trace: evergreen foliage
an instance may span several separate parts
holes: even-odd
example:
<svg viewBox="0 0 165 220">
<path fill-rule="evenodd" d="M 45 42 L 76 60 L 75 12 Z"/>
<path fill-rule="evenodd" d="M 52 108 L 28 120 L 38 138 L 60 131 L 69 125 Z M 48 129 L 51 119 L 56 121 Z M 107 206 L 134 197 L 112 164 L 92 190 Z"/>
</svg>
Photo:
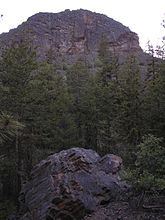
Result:
<svg viewBox="0 0 165 220">
<path fill-rule="evenodd" d="M 103 35 L 98 53 L 97 73 L 91 73 L 84 62 L 79 60 L 71 66 L 66 71 L 64 75 L 58 72 L 53 62 L 52 58 L 44 62 L 37 61 L 35 53 L 30 45 L 25 42 L 18 44 L 14 44 L 3 53 L 0 60 L 0 150 L 0 195 L 2 199 L 11 199 L 16 201 L 22 184 L 28 180 L 32 166 L 47 155 L 71 147 L 83 147 L 92 148 L 101 154 L 110 153 L 120 154 L 125 162 L 125 166 L 131 170 L 131 178 L 134 184 L 141 189 L 163 189 L 164 185 L 164 161 L 165 115 L 165 64 L 163 59 L 157 59 L 152 55 L 147 74 L 142 72 L 138 63 L 134 56 L 130 56 L 120 65 L 115 51 L 110 51 L 107 38 Z"/>
<path fill-rule="evenodd" d="M 134 168 L 131 172 L 130 174 L 130 178 L 136 190 L 143 191 L 143 190 L 156 192 L 163 191 L 165 188 L 165 171 L 164 173 L 165 165 L 165 148 L 162 143 L 163 139 L 162 138 L 158 138 L 152 135 L 148 135 L 143 137 L 142 141 L 137 147 L 137 155 Z"/>
</svg>

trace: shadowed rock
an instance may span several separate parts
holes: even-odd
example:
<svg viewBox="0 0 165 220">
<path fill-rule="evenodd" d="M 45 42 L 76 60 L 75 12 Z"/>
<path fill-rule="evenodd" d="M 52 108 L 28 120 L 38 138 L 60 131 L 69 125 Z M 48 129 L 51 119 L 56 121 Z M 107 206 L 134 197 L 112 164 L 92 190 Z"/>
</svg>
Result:
<svg viewBox="0 0 165 220">
<path fill-rule="evenodd" d="M 126 186 L 120 179 L 118 172 L 120 170 L 122 161 L 121 158 L 114 155 L 107 155 L 102 158 L 94 151 L 80 148 L 74 148 L 54 154 L 50 156 L 45 160 L 42 161 L 32 169 L 31 179 L 23 188 L 21 192 L 20 199 L 22 209 L 27 210 L 25 214 L 18 219 L 25 220 L 30 220 L 34 219 L 43 220 L 58 220 L 81 219 L 88 213 L 95 211 L 99 205 L 107 203 L 115 199 L 124 191 Z"/>
</svg>

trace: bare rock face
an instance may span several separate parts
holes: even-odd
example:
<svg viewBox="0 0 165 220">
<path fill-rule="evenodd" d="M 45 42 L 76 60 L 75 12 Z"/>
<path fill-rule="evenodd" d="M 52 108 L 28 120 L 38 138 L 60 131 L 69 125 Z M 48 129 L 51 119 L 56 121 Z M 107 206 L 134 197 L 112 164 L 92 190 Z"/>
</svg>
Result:
<svg viewBox="0 0 165 220">
<path fill-rule="evenodd" d="M 136 33 L 132 32 L 129 28 L 114 20 L 104 15 L 85 10 L 79 9 L 81 10 L 72 10 L 74 11 L 66 10 L 64 12 L 56 13 L 39 13 L 31 17 L 25 22 L 17 28 L 10 31 L 6 33 L 0 35 L 0 46 L 4 45 L 9 44 L 13 41 L 16 41 L 22 38 L 26 38 L 27 40 L 31 41 L 37 50 L 38 55 L 42 60 L 49 56 L 57 61 L 63 61 L 72 62 L 77 59 L 85 56 L 87 60 L 93 62 L 97 54 L 101 38 L 103 34 L 107 36 L 108 41 L 110 49 L 114 50 L 120 54 L 127 53 L 133 51 L 138 53 L 142 51 L 139 45 L 139 39 Z"/>
<path fill-rule="evenodd" d="M 117 198 L 120 194 L 126 190 L 126 184 L 120 180 L 118 172 L 121 168 L 122 163 L 122 159 L 114 155 L 107 155 L 101 158 L 95 151 L 81 148 L 74 148 L 62 151 L 50 156 L 45 160 L 42 161 L 33 168 L 31 175 L 31 179 L 23 188 L 21 192 L 20 199 L 22 209 L 24 209 L 24 213 L 22 217 L 19 217 L 20 220 L 30 220 L 34 219 L 43 220 L 58 220 L 81 219 L 88 213 L 95 211 L 99 205 L 107 203 Z"/>
</svg>

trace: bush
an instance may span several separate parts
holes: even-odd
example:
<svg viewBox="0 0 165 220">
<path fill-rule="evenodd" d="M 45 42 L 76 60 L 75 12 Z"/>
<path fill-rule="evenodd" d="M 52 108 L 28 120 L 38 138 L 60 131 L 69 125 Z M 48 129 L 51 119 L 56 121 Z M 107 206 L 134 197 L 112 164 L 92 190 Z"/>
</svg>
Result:
<svg viewBox="0 0 165 220">
<path fill-rule="evenodd" d="M 148 135 L 143 137 L 142 143 L 140 143 L 137 147 L 137 152 L 135 164 L 135 168 L 132 170 L 127 171 L 127 178 L 130 179 L 134 186 L 136 190 L 151 191 L 161 191 L 165 189 L 165 148 L 162 143 L 163 139 L 162 138 L 158 138 L 152 135 Z"/>
</svg>

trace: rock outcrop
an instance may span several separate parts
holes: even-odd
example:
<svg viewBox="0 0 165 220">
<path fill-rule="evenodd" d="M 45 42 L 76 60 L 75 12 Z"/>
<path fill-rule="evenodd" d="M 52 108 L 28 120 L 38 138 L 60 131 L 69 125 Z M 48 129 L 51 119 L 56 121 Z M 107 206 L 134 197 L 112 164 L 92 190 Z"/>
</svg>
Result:
<svg viewBox="0 0 165 220">
<path fill-rule="evenodd" d="M 37 50 L 39 58 L 44 59 L 48 57 L 46 56 L 51 56 L 52 59 L 60 62 L 65 60 L 66 63 L 71 63 L 77 59 L 85 56 L 86 60 L 91 63 L 95 60 L 98 50 L 100 43 L 101 38 L 103 34 L 106 35 L 110 49 L 122 55 L 131 51 L 137 53 L 142 53 L 142 50 L 139 45 L 139 39 L 136 33 L 132 32 L 129 28 L 114 20 L 104 15 L 96 13 L 86 10 L 81 9 L 72 11 L 68 10 L 58 13 L 39 13 L 31 17 L 17 28 L 9 31 L 9 33 L 5 33 L 0 35 L 0 43 L 1 47 L 9 45 L 13 41 L 18 41 L 22 38 L 25 38 L 31 42 Z"/>
<path fill-rule="evenodd" d="M 41 220 L 67 220 L 72 219 L 81 220 L 88 213 L 95 211 L 99 205 L 107 203 L 116 199 L 127 189 L 127 185 L 123 182 L 121 180 L 118 173 L 121 168 L 122 160 L 120 157 L 110 154 L 103 157 L 100 157 L 95 151 L 81 148 L 73 148 L 71 149 L 62 151 L 50 156 L 45 160 L 42 161 L 34 167 L 31 173 L 31 178 L 29 182 L 25 184 L 21 192 L 20 197 L 21 207 L 24 212 L 21 217 L 18 218 L 21 220 L 30 220 L 34 219 Z"/>
</svg>

